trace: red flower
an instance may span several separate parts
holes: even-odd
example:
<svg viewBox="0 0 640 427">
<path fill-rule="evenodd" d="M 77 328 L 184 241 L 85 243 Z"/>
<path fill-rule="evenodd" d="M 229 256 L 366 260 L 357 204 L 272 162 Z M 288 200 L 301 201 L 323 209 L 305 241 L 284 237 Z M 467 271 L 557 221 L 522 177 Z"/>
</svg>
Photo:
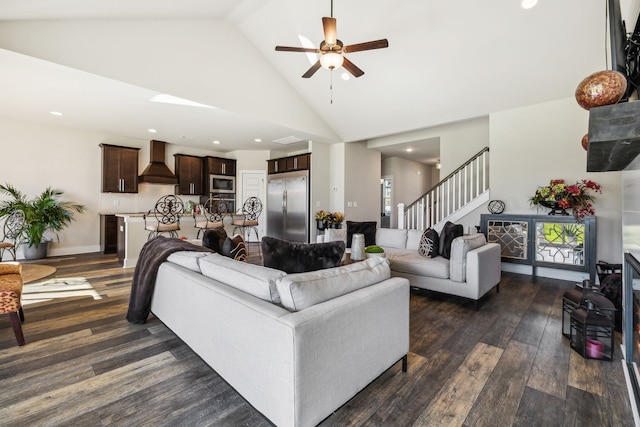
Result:
<svg viewBox="0 0 640 427">
<path fill-rule="evenodd" d="M 558 206 L 561 208 L 566 209 L 571 207 L 571 205 L 568 199 L 564 198 L 559 200 L 558 201 Z"/>
<path fill-rule="evenodd" d="M 577 196 L 581 194 L 581 191 L 578 185 L 569 185 L 571 186 L 567 186 L 566 189 L 568 193 L 574 196 Z"/>
</svg>

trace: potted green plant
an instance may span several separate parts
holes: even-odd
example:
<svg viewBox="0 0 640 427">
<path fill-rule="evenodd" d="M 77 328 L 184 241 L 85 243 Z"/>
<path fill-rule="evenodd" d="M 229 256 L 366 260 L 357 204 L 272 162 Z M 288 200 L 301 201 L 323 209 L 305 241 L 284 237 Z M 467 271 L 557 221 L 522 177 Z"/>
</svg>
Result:
<svg viewBox="0 0 640 427">
<path fill-rule="evenodd" d="M 38 196 L 29 200 L 25 195 L 10 184 L 0 185 L 0 194 L 9 195 L 9 199 L 0 201 L 0 219 L 17 210 L 22 210 L 25 215 L 25 223 L 18 237 L 18 245 L 23 245 L 24 254 L 26 259 L 37 259 L 46 257 L 48 243 L 54 235 L 59 241 L 59 232 L 69 225 L 73 218 L 74 213 L 81 213 L 86 210 L 86 206 L 72 202 L 59 200 L 64 193 L 60 190 L 48 187 Z"/>
</svg>

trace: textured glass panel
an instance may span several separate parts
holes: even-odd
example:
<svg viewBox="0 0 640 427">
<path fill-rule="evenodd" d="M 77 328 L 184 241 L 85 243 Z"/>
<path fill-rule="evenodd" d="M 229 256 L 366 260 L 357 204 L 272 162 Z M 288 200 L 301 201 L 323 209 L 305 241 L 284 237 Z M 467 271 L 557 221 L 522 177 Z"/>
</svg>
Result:
<svg viewBox="0 0 640 427">
<path fill-rule="evenodd" d="M 563 264 L 580 265 L 585 265 L 584 234 L 585 229 L 583 224 L 569 223 L 537 222 L 536 225 L 536 234 L 535 238 L 536 248 L 536 260 L 539 261 Z"/>
<path fill-rule="evenodd" d="M 528 222 L 524 221 L 504 220 L 488 220 L 487 225 L 487 238 L 488 242 L 496 243 L 500 244 L 502 257 L 527 260 L 527 244 Z"/>
</svg>

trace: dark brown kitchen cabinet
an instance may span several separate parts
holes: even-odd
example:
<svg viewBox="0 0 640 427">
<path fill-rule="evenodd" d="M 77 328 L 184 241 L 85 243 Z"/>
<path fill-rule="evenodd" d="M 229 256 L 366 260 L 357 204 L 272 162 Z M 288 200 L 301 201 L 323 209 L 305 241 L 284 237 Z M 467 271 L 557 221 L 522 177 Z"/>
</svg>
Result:
<svg viewBox="0 0 640 427">
<path fill-rule="evenodd" d="M 121 193 L 138 193 L 138 158 L 139 148 L 125 147 L 103 144 L 99 144 L 102 148 L 102 192 Z"/>
<path fill-rule="evenodd" d="M 303 154 L 299 155 L 276 159 L 268 160 L 268 174 L 272 174 L 310 169 L 310 154 Z"/>
<path fill-rule="evenodd" d="M 229 159 L 213 157 L 207 157 L 206 160 L 207 165 L 206 170 L 206 175 L 215 175 L 234 176 L 235 178 L 236 172 L 236 159 Z"/>
<path fill-rule="evenodd" d="M 105 254 L 117 253 L 117 238 L 118 234 L 117 225 L 117 219 L 116 215 L 108 214 L 100 214 L 100 249 Z"/>
<path fill-rule="evenodd" d="M 204 171 L 203 162 L 203 158 L 189 155 L 175 154 L 175 169 L 178 180 L 178 184 L 176 186 L 176 194 L 185 195 L 200 195 L 204 194 L 203 175 Z"/>
</svg>

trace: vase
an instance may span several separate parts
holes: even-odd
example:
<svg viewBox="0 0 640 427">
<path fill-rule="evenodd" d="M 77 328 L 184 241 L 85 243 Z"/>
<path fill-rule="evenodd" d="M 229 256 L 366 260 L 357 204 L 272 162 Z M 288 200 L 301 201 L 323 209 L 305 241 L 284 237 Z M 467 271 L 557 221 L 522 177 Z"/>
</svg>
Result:
<svg viewBox="0 0 640 427">
<path fill-rule="evenodd" d="M 28 243 L 23 243 L 23 252 L 25 260 L 32 260 L 43 259 L 47 257 L 48 249 L 48 240 L 40 243 L 37 247 L 35 246 L 29 246 Z"/>
<path fill-rule="evenodd" d="M 321 220 L 316 220 L 316 226 L 318 230 L 325 230 L 327 227 L 325 222 Z"/>
<path fill-rule="evenodd" d="M 575 96 L 576 100 L 581 107 L 588 110 L 594 107 L 614 104 L 620 101 L 625 94 L 627 89 L 627 81 L 625 75 L 617 71 L 609 70 L 594 73 L 588 76 L 580 82 L 575 92 Z"/>
<path fill-rule="evenodd" d="M 552 210 L 547 214 L 550 215 L 561 215 L 568 216 L 569 214 L 566 210 L 566 208 L 561 208 L 557 202 L 544 201 L 540 201 L 540 205 L 541 205 L 550 209 Z"/>
</svg>

